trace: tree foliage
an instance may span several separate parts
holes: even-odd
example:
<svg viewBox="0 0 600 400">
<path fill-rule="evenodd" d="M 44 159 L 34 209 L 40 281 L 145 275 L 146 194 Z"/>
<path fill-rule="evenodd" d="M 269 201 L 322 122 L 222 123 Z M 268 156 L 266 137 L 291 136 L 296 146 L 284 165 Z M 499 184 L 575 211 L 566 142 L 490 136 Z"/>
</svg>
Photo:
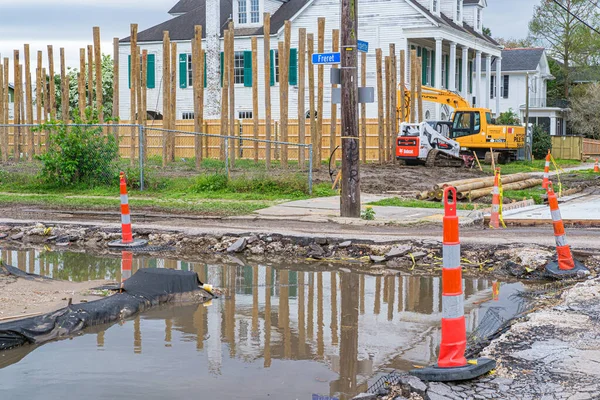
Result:
<svg viewBox="0 0 600 400">
<path fill-rule="evenodd" d="M 586 85 L 582 85 L 573 91 L 571 110 L 569 117 L 571 126 L 575 133 L 594 139 L 600 139 L 600 84 L 596 83 Z"/>
<path fill-rule="evenodd" d="M 600 21 L 600 10 L 597 6 L 597 2 L 588 0 L 565 0 L 561 3 L 568 11 L 552 1 L 541 0 L 540 4 L 534 8 L 534 15 L 529 24 L 530 38 L 536 43 L 546 48 L 550 56 L 560 61 L 560 67 L 564 76 L 563 93 L 565 98 L 569 98 L 570 80 L 570 68 L 574 65 L 588 65 L 598 56 L 600 48 L 600 40 L 594 32 L 575 18 L 573 14 L 585 19 L 591 26 L 598 26 Z"/>
<path fill-rule="evenodd" d="M 496 37 L 495 39 L 498 43 L 506 48 L 528 48 L 534 46 L 533 40 L 530 38 L 508 38 Z"/>
<path fill-rule="evenodd" d="M 543 159 L 546 155 L 549 149 L 550 151 L 552 146 L 550 133 L 545 130 L 541 125 L 534 125 L 532 133 L 532 153 L 535 159 Z"/>
<path fill-rule="evenodd" d="M 502 113 L 496 118 L 496 124 L 499 125 L 520 125 L 520 121 L 518 115 L 514 112 L 512 108 L 509 109 L 509 110 Z"/>
</svg>

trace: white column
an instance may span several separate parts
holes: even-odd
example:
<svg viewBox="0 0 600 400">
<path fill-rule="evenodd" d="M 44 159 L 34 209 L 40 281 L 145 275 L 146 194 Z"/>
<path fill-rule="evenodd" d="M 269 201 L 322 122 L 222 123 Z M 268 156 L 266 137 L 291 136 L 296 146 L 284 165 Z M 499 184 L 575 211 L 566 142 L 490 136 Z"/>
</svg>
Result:
<svg viewBox="0 0 600 400">
<path fill-rule="evenodd" d="M 476 61 L 475 59 L 476 67 L 475 84 L 476 84 L 475 88 L 476 106 L 479 107 L 483 104 L 482 97 L 481 88 L 482 70 L 481 66 L 482 58 L 482 51 L 476 51 Z"/>
<path fill-rule="evenodd" d="M 442 38 L 435 38 L 436 42 L 436 47 L 435 62 L 436 64 L 434 74 L 435 72 L 435 88 L 442 89 L 442 54 L 443 50 L 442 47 L 443 41 L 442 43 Z"/>
<path fill-rule="evenodd" d="M 449 71 L 449 75 L 448 90 L 453 91 L 457 91 L 456 72 L 456 56 L 457 44 L 454 42 L 450 42 L 450 50 Z"/>
<path fill-rule="evenodd" d="M 555 117 L 551 117 L 550 120 L 550 135 L 552 136 L 556 136 L 557 134 L 557 118 Z"/>
<path fill-rule="evenodd" d="M 490 107 L 490 101 L 492 89 L 491 86 L 491 80 L 492 74 L 491 69 L 492 61 L 492 57 L 490 54 L 486 55 L 486 93 L 484 97 L 485 97 L 485 107 L 489 109 Z"/>
<path fill-rule="evenodd" d="M 502 85 L 503 81 L 502 76 L 502 58 L 498 56 L 496 63 L 496 112 L 495 114 L 497 118 L 499 116 L 501 112 L 500 107 L 500 99 L 502 96 Z"/>
<path fill-rule="evenodd" d="M 468 95 L 469 91 L 468 85 L 469 81 L 468 82 L 469 72 L 468 68 L 469 66 L 469 48 L 463 45 L 462 50 L 462 84 L 463 82 L 462 89 L 462 96 L 464 99 L 468 99 Z M 470 99 L 469 102 L 470 104 Z"/>
</svg>

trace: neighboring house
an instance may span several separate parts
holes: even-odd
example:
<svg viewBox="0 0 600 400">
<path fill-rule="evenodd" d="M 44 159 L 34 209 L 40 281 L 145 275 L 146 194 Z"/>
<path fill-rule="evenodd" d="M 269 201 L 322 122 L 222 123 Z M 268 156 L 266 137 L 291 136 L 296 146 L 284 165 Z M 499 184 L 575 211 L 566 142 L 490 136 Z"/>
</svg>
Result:
<svg viewBox="0 0 600 400">
<path fill-rule="evenodd" d="M 483 18 L 487 4 L 487 0 L 359 0 L 359 39 L 369 42 L 369 52 L 367 56 L 367 86 L 376 87 L 376 67 L 375 48 L 381 48 L 384 55 L 388 54 L 389 44 L 394 43 L 397 51 L 415 49 L 422 58 L 422 84 L 458 91 L 466 98 L 476 100 L 480 106 L 488 107 L 496 100 L 484 95 L 491 82 L 490 78 L 481 85 L 481 69 L 475 67 L 483 60 L 490 63 L 501 54 L 501 46 L 491 38 L 483 34 Z M 264 113 L 263 16 L 264 11 L 271 14 L 271 67 L 272 115 L 276 121 L 279 115 L 278 83 L 279 79 L 277 42 L 283 40 L 284 21 L 289 20 L 292 25 L 289 103 L 290 116 L 297 116 L 297 58 L 298 28 L 304 28 L 315 35 L 315 53 L 317 42 L 317 18 L 326 17 L 325 52 L 332 50 L 332 29 L 339 28 L 339 0 L 221 0 L 221 49 L 223 29 L 232 15 L 235 26 L 235 49 L 236 115 L 240 118 L 252 118 L 252 91 L 248 76 L 251 66 L 251 36 L 258 36 L 258 62 L 259 114 L 263 119 Z M 147 103 L 150 113 L 162 114 L 162 45 L 163 31 L 169 31 L 171 40 L 177 43 L 179 66 L 177 73 L 177 118 L 193 119 L 193 91 L 191 85 L 191 42 L 195 25 L 206 26 L 205 0 L 180 0 L 170 11 L 172 18 L 158 25 L 142 31 L 138 35 L 138 45 L 149 52 L 148 91 Z M 130 115 L 130 93 L 128 89 L 128 56 L 130 52 L 129 37 L 120 41 L 120 73 L 120 117 L 127 120 Z M 453 110 L 426 102 L 425 118 L 430 119 L 447 119 Z M 329 67 L 325 67 L 324 118 L 330 117 L 331 86 L 329 82 Z M 377 104 L 368 104 L 367 117 L 377 118 Z M 307 93 L 303 109 L 309 110 Z M 207 29 L 203 29 L 203 47 Z M 408 66 L 405 72 L 408 81 Z"/>
<path fill-rule="evenodd" d="M 500 96 L 500 112 L 505 112 L 511 109 L 518 114 L 521 121 L 525 121 L 527 88 L 526 81 L 529 74 L 529 111 L 530 123 L 541 125 L 552 135 L 566 135 L 566 109 L 562 108 L 563 104 L 547 104 L 547 81 L 555 79 L 551 74 L 545 49 L 541 48 L 517 48 L 502 50 L 501 67 Z M 489 98 L 496 98 L 498 88 L 495 85 L 497 77 L 497 62 L 493 62 L 491 67 L 492 75 L 492 87 L 488 93 Z M 487 75 L 487 65 L 482 65 L 484 79 Z M 497 113 L 496 104 L 492 103 L 492 112 Z"/>
<path fill-rule="evenodd" d="M 14 116 L 14 85 L 9 83 L 8 85 L 9 97 L 9 119 L 12 119 Z"/>
</svg>

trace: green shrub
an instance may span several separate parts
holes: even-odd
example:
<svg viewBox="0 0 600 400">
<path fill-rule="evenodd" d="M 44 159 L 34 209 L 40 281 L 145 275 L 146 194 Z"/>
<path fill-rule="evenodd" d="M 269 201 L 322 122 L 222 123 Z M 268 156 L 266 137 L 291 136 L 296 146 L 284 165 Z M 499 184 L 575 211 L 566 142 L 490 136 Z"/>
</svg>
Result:
<svg viewBox="0 0 600 400">
<path fill-rule="evenodd" d="M 539 125 L 535 125 L 533 128 L 532 149 L 532 153 L 535 159 L 543 159 L 546 157 L 548 150 L 552 149 L 551 137 L 549 133 L 545 131 L 543 127 Z"/>
<path fill-rule="evenodd" d="M 196 193 L 203 192 L 209 192 L 222 191 L 227 189 L 228 183 L 228 177 L 223 174 L 214 174 L 210 175 L 203 175 L 198 177 L 195 183 L 192 188 L 192 191 Z"/>
<path fill-rule="evenodd" d="M 520 121 L 518 115 L 511 109 L 509 109 L 509 110 L 500 114 L 496 120 L 496 124 L 499 125 L 520 125 Z"/>
<path fill-rule="evenodd" d="M 374 220 L 375 218 L 376 213 L 375 212 L 371 206 L 367 206 L 362 212 L 361 214 L 361 218 L 365 220 Z"/>
<path fill-rule="evenodd" d="M 67 126 L 63 123 L 55 121 L 42 125 L 39 129 L 48 133 L 48 151 L 38 157 L 43 165 L 40 176 L 45 183 L 62 187 L 72 186 L 80 184 L 87 186 L 103 185 L 113 183 L 118 171 L 117 161 L 118 157 L 118 143 L 114 135 L 104 135 L 101 127 L 87 126 Z"/>
</svg>

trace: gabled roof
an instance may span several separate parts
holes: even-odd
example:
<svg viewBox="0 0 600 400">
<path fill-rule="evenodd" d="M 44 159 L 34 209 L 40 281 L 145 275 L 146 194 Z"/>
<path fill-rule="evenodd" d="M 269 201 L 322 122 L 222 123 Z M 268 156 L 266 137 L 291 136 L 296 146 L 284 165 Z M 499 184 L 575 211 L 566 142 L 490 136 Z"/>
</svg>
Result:
<svg viewBox="0 0 600 400">
<path fill-rule="evenodd" d="M 515 49 L 504 49 L 502 52 L 502 72 L 533 71 L 537 69 L 540 63 L 545 50 L 544 48 L 517 48 Z M 486 71 L 486 63 L 482 60 L 482 71 Z M 496 71 L 496 63 L 495 60 L 492 64 L 492 71 Z"/>
<path fill-rule="evenodd" d="M 205 4 L 205 0 L 180 0 L 169 12 L 174 13 L 184 12 L 184 14 L 176 17 L 138 33 L 138 42 L 162 41 L 163 37 L 163 31 L 169 31 L 171 40 L 191 40 L 194 36 L 195 25 L 199 25 L 206 26 Z M 310 0 L 289 0 L 283 3 L 271 17 L 271 21 L 270 34 L 275 34 L 282 28 L 286 20 L 291 18 L 307 4 Z M 220 0 L 220 4 L 221 28 L 220 32 L 222 36 L 230 17 L 233 13 L 231 0 Z M 263 35 L 263 27 L 238 28 L 235 28 L 235 36 L 242 36 Z M 128 37 L 120 40 L 120 42 L 130 42 L 130 38 Z M 203 38 L 206 38 L 206 30 L 203 28 Z M 194 4 L 195 8 L 189 10 Z M 173 12 L 176 9 L 180 11 Z"/>
</svg>

